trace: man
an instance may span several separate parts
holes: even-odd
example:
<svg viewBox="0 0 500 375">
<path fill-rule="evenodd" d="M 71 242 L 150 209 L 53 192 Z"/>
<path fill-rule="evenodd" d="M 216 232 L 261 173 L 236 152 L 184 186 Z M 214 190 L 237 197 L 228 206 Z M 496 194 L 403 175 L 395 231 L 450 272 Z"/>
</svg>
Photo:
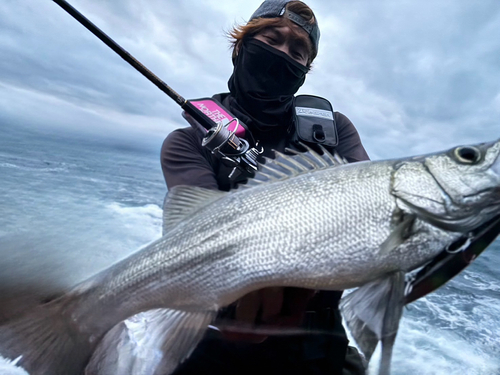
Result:
<svg viewBox="0 0 500 375">
<path fill-rule="evenodd" d="M 251 293 L 220 313 L 220 321 L 234 321 L 232 327 L 265 326 L 286 332 L 286 328 L 303 328 L 303 334 L 262 336 L 223 330 L 210 330 L 189 359 L 176 370 L 175 375 L 194 374 L 363 374 L 364 369 L 355 349 L 349 347 L 338 309 L 338 301 L 343 292 L 318 292 L 297 288 L 269 288 Z M 301 148 L 296 144 L 299 126 L 294 119 L 297 98 L 293 96 L 303 83 L 318 50 L 319 30 L 317 21 L 311 9 L 301 1 L 279 0 L 266 0 L 254 13 L 247 24 L 234 29 L 230 34 L 233 40 L 233 73 L 228 82 L 230 92 L 213 96 L 244 124 L 246 140 L 253 146 L 257 143 L 265 156 L 272 156 L 272 150 L 283 151 L 287 148 Z M 229 178 L 231 167 L 226 166 L 202 145 L 202 136 L 193 127 L 173 131 L 165 140 L 161 154 L 162 169 L 169 190 L 178 185 L 198 186 L 211 189 L 230 190 L 239 181 Z M 348 118 L 336 111 L 332 120 L 337 134 L 324 133 L 321 127 L 309 146 L 314 147 L 316 141 L 331 151 L 335 150 L 351 163 L 368 159 L 355 128 Z M 337 143 L 335 149 L 327 145 Z M 305 333 L 310 328 L 316 333 Z M 320 98 L 312 98 L 317 101 L 325 101 Z M 187 116 L 189 122 L 195 121 Z"/>
</svg>

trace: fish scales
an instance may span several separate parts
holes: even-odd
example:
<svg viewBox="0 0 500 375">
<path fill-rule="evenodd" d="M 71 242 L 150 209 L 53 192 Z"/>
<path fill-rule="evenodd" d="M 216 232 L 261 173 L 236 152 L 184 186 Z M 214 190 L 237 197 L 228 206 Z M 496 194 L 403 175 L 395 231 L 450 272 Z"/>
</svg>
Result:
<svg viewBox="0 0 500 375">
<path fill-rule="evenodd" d="M 383 373 L 389 373 L 388 361 L 402 309 L 401 274 L 413 270 L 429 261 L 449 245 L 491 218 L 500 215 L 500 142 L 471 146 L 459 147 L 444 153 L 405 159 L 335 166 L 328 155 L 322 157 L 309 150 L 307 154 L 293 157 L 280 155 L 249 183 L 251 187 L 224 193 L 197 188 L 175 188 L 167 196 L 165 235 L 136 253 L 74 288 L 68 294 L 41 307 L 19 319 L 0 327 L 0 354 L 12 360 L 23 356 L 19 363 L 34 374 L 51 373 L 56 374 L 79 373 L 102 336 L 119 322 L 139 312 L 157 308 L 176 309 L 177 313 L 167 313 L 167 332 L 172 332 L 172 337 L 164 338 L 173 350 L 164 352 L 175 367 L 192 349 L 219 308 L 232 302 L 251 291 L 264 287 L 287 286 L 335 290 L 362 286 L 359 290 L 348 296 L 344 311 L 352 322 L 362 319 L 357 329 L 368 358 L 372 352 L 373 340 L 362 342 L 368 328 L 383 345 Z M 45 359 L 40 356 L 44 341 L 52 342 L 50 350 L 68 355 Z M 375 306 L 386 306 L 386 310 L 367 313 Z M 351 306 L 353 300 L 361 307 L 357 314 Z M 37 348 L 28 346 L 32 340 L 38 340 Z M 379 302 L 368 302 L 378 297 Z"/>
<path fill-rule="evenodd" d="M 393 270 L 411 268 L 415 263 L 401 264 L 402 260 L 411 258 L 382 257 L 377 251 L 392 229 L 390 219 L 396 209 L 396 200 L 390 193 L 394 162 L 352 164 L 339 170 L 328 169 L 248 190 L 236 191 L 201 209 L 198 213 L 151 246 L 149 250 L 138 254 L 139 259 L 128 259 L 125 264 L 115 266 L 124 271 L 108 275 L 109 283 L 102 282 L 100 296 L 128 294 L 130 300 L 123 304 L 132 308 L 138 299 L 142 304 L 151 303 L 150 307 L 160 307 L 159 302 L 168 303 L 168 307 L 194 310 L 213 309 L 226 305 L 252 290 L 269 286 L 297 286 L 318 289 L 345 289 L 367 282 Z M 442 242 L 438 240 L 431 248 L 435 253 L 441 250 Z M 153 285 L 155 289 L 162 290 L 162 298 L 149 292 Z M 89 301 L 86 305 L 103 310 L 99 303 Z M 146 295 L 151 295 L 151 301 L 143 300 Z M 425 260 L 430 255 L 423 253 Z"/>
<path fill-rule="evenodd" d="M 215 202 L 219 207 L 214 216 L 224 218 L 224 222 L 213 218 L 215 209 L 212 205 L 206 207 L 151 247 L 150 252 L 139 254 L 146 261 L 132 260 L 126 262 L 138 265 L 133 267 L 122 266 L 126 274 L 110 276 L 110 283 L 101 285 L 103 289 L 113 291 L 117 284 L 124 285 L 140 294 L 147 293 L 148 286 L 145 280 L 159 289 L 178 290 L 191 301 L 200 301 L 200 296 L 209 296 L 210 304 L 198 306 L 202 308 L 211 308 L 229 303 L 226 296 L 234 299 L 260 286 L 286 285 L 340 289 L 345 285 L 334 276 L 336 271 L 344 276 L 357 270 L 352 268 L 352 257 L 363 264 L 359 267 L 364 267 L 365 259 L 360 255 L 378 247 L 390 233 L 390 224 L 387 219 L 395 209 L 395 199 L 388 194 L 391 165 L 382 165 L 379 173 L 364 173 L 367 168 L 360 164 L 344 168 L 341 173 L 333 173 L 339 181 L 332 180 L 332 170 L 321 171 L 312 178 L 308 175 L 249 190 L 236 191 Z M 351 214 L 360 209 L 371 214 L 366 218 Z M 231 285 L 227 281 L 228 277 L 237 282 Z M 166 296 L 165 300 L 177 301 L 172 297 Z M 158 279 L 158 273 L 169 276 Z M 331 232 L 343 234 L 332 237 Z M 180 304 L 170 306 L 188 308 Z M 317 278 L 324 273 L 325 279 Z M 302 195 L 296 195 L 299 188 Z M 328 249 L 330 256 L 324 255 Z M 245 199 L 250 194 L 252 199 Z"/>
</svg>

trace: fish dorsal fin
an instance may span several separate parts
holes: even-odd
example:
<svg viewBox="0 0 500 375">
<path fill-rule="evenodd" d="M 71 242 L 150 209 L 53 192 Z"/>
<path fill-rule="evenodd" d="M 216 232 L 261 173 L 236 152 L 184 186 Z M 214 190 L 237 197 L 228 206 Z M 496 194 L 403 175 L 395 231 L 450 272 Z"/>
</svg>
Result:
<svg viewBox="0 0 500 375">
<path fill-rule="evenodd" d="M 219 199 L 228 193 L 226 192 L 197 187 L 187 186 L 177 186 L 169 190 L 165 198 L 163 208 L 163 234 L 167 233 L 172 228 L 185 218 L 191 215 L 203 207 Z"/>
<path fill-rule="evenodd" d="M 313 171 L 341 165 L 349 163 L 345 159 L 341 157 L 336 153 L 332 154 L 320 145 L 321 155 L 305 144 L 300 145 L 306 149 L 306 153 L 290 149 L 285 149 L 286 154 L 274 150 L 275 158 L 269 158 L 265 157 L 265 163 L 259 164 L 259 169 L 253 178 L 249 179 L 246 184 L 239 185 L 240 188 L 250 188 L 264 184 L 283 180 Z"/>
</svg>

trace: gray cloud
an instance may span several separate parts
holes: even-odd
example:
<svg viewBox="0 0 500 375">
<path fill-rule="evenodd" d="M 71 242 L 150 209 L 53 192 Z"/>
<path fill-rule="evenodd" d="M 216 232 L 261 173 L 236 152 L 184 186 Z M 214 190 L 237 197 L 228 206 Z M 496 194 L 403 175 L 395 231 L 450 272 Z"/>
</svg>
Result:
<svg viewBox="0 0 500 375">
<path fill-rule="evenodd" d="M 346 1 L 312 0 L 307 2 L 316 11 L 322 33 L 319 56 L 301 92 L 324 96 L 330 99 L 336 109 L 346 114 L 356 125 L 372 158 L 386 158 L 439 150 L 457 144 L 499 138 L 500 90 L 500 3 L 495 0 L 459 2 L 451 0 L 423 1 Z M 0 121 L 80 129 L 109 136 L 144 133 L 144 137 L 161 139 L 175 127 L 184 126 L 177 105 L 122 60 L 50 0 L 3 0 L 0 7 Z M 227 90 L 226 82 L 232 70 L 228 40 L 223 34 L 236 23 L 245 22 L 261 1 L 131 0 L 72 0 L 72 4 L 185 98 L 203 97 Z"/>
<path fill-rule="evenodd" d="M 500 33 L 500 3 L 492 1 L 459 2 L 443 0 L 434 2 L 395 1 L 363 2 L 335 2 L 331 5 L 327 23 L 328 31 L 333 36 L 321 46 L 331 54 L 321 61 L 321 70 L 330 72 L 329 77 L 338 89 L 331 90 L 340 110 L 344 110 L 358 127 L 372 156 L 385 157 L 432 151 L 458 143 L 473 142 L 498 137 L 498 95 L 500 43 L 492 36 Z M 329 82 L 323 82 L 319 90 L 328 92 Z M 318 2 L 320 9 L 324 2 Z"/>
</svg>

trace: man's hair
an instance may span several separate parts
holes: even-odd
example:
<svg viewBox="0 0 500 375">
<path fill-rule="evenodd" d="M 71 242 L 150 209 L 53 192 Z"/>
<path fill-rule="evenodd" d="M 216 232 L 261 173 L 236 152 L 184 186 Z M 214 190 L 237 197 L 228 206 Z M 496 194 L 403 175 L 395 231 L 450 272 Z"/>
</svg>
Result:
<svg viewBox="0 0 500 375">
<path fill-rule="evenodd" d="M 247 24 L 234 27 L 228 34 L 233 48 L 232 56 L 233 60 L 236 58 L 239 49 L 244 39 L 250 38 L 262 31 L 269 28 L 288 26 L 295 33 L 296 24 L 288 18 L 283 16 L 279 17 L 267 18 L 262 17 L 250 20 Z M 291 1 L 286 4 L 286 9 L 302 17 L 308 24 L 313 25 L 315 24 L 315 16 L 312 10 L 306 4 L 301 1 Z M 309 66 L 317 55 L 317 51 L 309 38 L 307 38 L 309 51 L 307 66 Z"/>
</svg>

